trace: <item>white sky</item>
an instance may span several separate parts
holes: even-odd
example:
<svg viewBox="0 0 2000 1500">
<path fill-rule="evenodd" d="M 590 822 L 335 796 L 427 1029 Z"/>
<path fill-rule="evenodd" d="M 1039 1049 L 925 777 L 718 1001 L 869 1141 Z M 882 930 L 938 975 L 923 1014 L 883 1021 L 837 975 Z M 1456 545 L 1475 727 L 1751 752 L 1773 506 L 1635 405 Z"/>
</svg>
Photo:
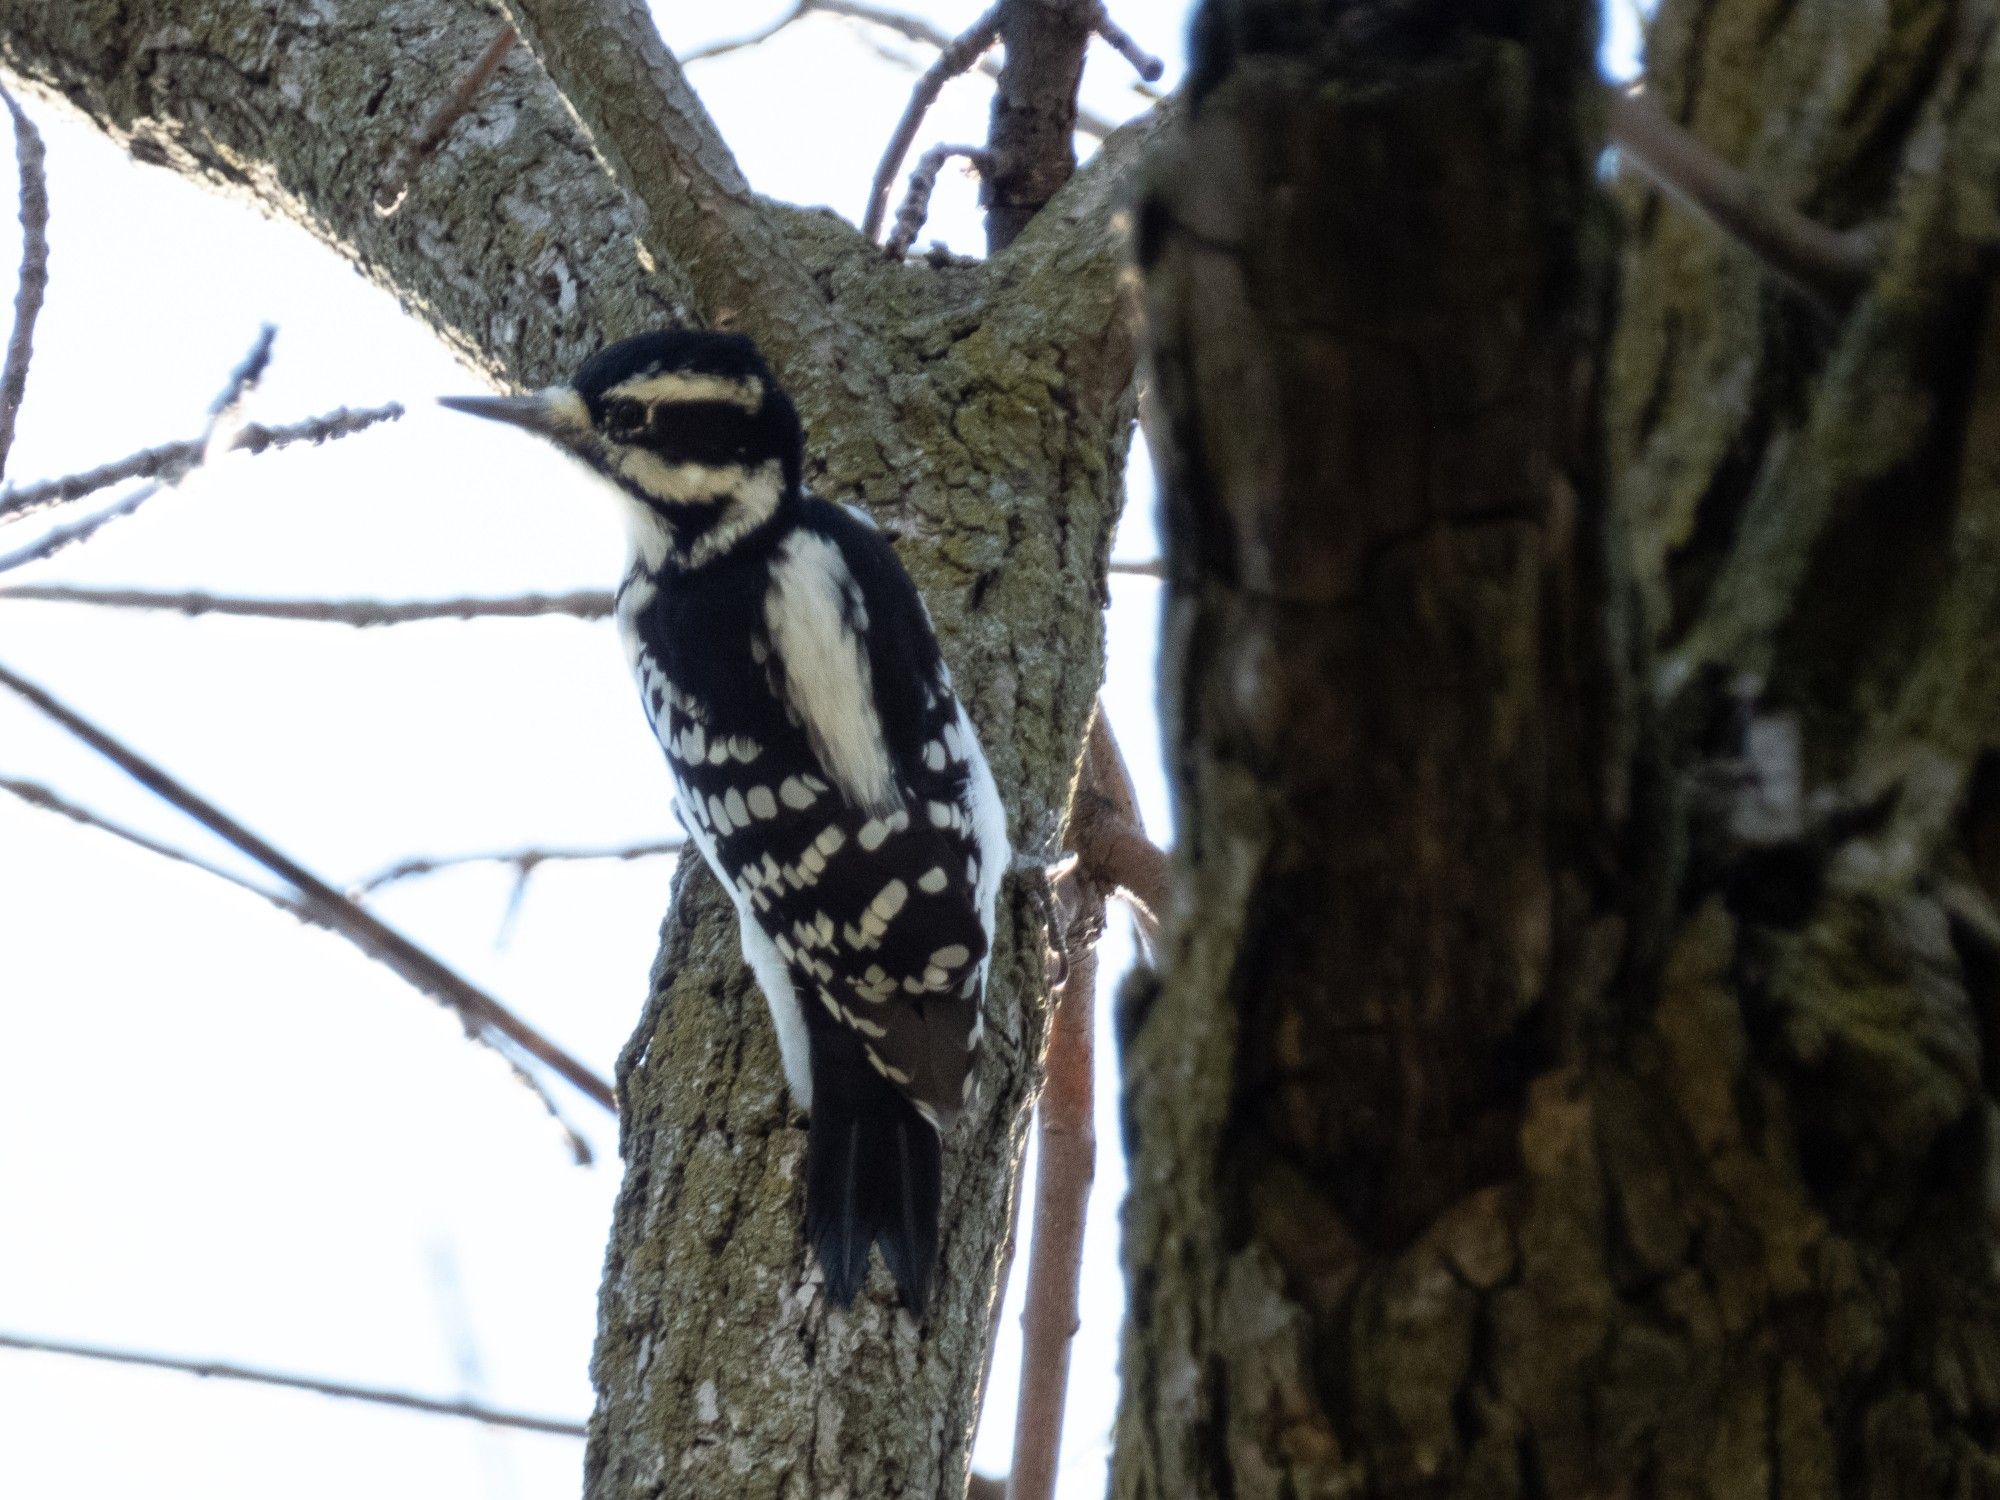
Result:
<svg viewBox="0 0 2000 1500">
<path fill-rule="evenodd" d="M 612 1125 L 591 1103 L 550 1085 L 599 1150 L 595 1168 L 574 1168 L 537 1107 L 437 1007 L 349 948 L 220 883 L 0 797 L 0 1330 L 236 1362 L 583 1417 L 597 1281 L 618 1166 Z M 538 444 L 431 409 L 431 395 L 474 387 L 425 332 L 302 233 L 125 159 L 83 127 L 36 105 L 50 153 L 52 281 L 11 475 L 58 475 L 197 430 L 212 395 L 264 320 L 279 325 L 276 360 L 251 414 L 271 422 L 396 398 L 411 416 L 333 447 L 225 462 L 90 543 L 5 581 L 72 581 L 275 595 L 419 597 L 609 586 L 624 546 L 612 507 Z M 674 832 L 665 775 L 608 625 L 556 620 L 344 629 L 0 602 L 0 657 L 150 755 L 336 884 L 413 853 L 640 841 Z M 582 1444 L 253 1387 L 0 1351 L 0 1496 L 439 1497 L 540 1500 L 576 1492 Z M 512 876 L 481 867 L 390 889 L 375 908 L 607 1075 L 641 1005 L 672 863 L 543 867 L 504 945 L 495 941 Z M 847 26 L 817 17 L 758 50 L 694 66 L 691 76 L 759 189 L 854 215 L 911 82 Z M 1109 1031 L 1100 1036 L 1099 1156 L 1061 1486 L 1066 1498 L 1102 1494 L 1122 1292 L 1114 1242 L 1122 1179 Z M 242 863 L 11 699 L 0 694 L 0 773 L 54 784 L 76 800 L 240 869 Z M 1107 699 L 1156 838 L 1169 830 L 1152 704 L 1157 586 L 1114 578 Z M 1008 1315 L 976 1466 L 1004 1470 L 1019 1349 Z M 925 234 L 971 254 L 983 243 L 971 181 L 948 169 Z M 949 86 L 918 141 L 983 137 L 988 85 L 978 76 Z M 1178 75 L 1183 4 L 1127 0 L 1118 19 Z M 1100 47 L 1086 77 L 1086 101 L 1114 117 L 1137 109 L 1125 63 Z M 765 0 L 708 29 L 663 6 L 662 27 L 677 48 L 749 28 L 789 7 Z M 1118 555 L 1152 557 L 1151 478 L 1138 465 Z M 1608 54 L 1630 58 L 1629 6 L 1614 0 Z M 910 7 L 955 30 L 975 7 L 936 0 Z M 1122 927 L 1105 955 L 1106 998 L 1131 959 Z M 3 213 L 0 267 L 19 255 L 11 212 Z"/>
</svg>

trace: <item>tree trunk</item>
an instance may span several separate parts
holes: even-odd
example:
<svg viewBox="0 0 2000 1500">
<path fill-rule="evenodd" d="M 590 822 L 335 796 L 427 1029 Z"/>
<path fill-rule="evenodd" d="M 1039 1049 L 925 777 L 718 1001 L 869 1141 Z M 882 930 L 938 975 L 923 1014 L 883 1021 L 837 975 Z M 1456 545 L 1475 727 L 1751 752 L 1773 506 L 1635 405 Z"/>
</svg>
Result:
<svg viewBox="0 0 2000 1500">
<path fill-rule="evenodd" d="M 670 320 L 727 313 L 758 336 L 807 417 L 810 481 L 828 497 L 869 506 L 922 588 L 1009 805 L 1017 849 L 1049 850 L 1101 669 L 1100 597 L 1130 415 L 1131 348 L 1113 288 L 1121 257 L 1112 211 L 1121 171 L 1143 132 L 1112 143 L 1002 257 L 981 268 L 892 265 L 837 218 L 756 199 L 667 56 L 620 49 L 643 12 L 611 5 L 538 6 L 527 37 L 565 85 L 570 110 L 526 48 L 517 51 L 389 217 L 373 200 L 408 131 L 501 24 L 472 0 L 74 0 L 0 0 L 0 60 L 15 83 L 68 103 L 140 158 L 231 189 L 315 232 L 480 367 L 514 387 L 557 380 L 603 343 Z M 619 1072 L 626 1168 L 602 1294 L 587 1491 L 593 1496 L 961 1495 L 1028 1092 L 1045 1032 L 1039 919 L 1025 891 L 1008 895 L 991 979 L 980 1099 L 949 1139 L 940 1287 L 920 1332 L 880 1280 L 847 1314 L 826 1309 L 800 1234 L 804 1128 L 784 1096 L 769 1024 L 740 963 L 734 921 L 707 874 L 691 860 L 677 884 L 648 1007 Z M 656 94 L 670 99 L 672 119 L 647 115 Z"/>
<path fill-rule="evenodd" d="M 1151 166 L 1139 215 L 1171 553 L 1164 697 L 1182 833 L 1164 979 L 1127 996 L 1130 1319 L 1114 1490 L 1121 1496 L 1971 1496 L 2000 1494 L 2000 1328 L 1991 1046 L 2000 1040 L 2000 335 L 1990 290 L 2000 232 L 2000 32 L 1990 3 L 1665 0 L 1651 38 L 1649 89 L 1717 153 L 1834 229 L 1880 223 L 1880 269 L 1853 307 L 1825 313 L 1670 203 L 1634 191 L 1615 259 L 1597 207 L 1589 0 L 1462 4 L 1383 0 L 1316 9 L 1215 0 L 1197 22 L 1192 117 Z"/>
</svg>

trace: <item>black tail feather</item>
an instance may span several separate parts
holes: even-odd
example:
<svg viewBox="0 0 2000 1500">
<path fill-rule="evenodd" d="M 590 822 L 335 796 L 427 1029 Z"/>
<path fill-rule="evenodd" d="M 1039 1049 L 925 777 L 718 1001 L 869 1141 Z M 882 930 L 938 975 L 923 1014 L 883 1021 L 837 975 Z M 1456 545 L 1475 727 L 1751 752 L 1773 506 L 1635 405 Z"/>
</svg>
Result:
<svg viewBox="0 0 2000 1500">
<path fill-rule="evenodd" d="M 808 1141 L 806 1233 L 823 1268 L 829 1299 L 846 1306 L 866 1282 L 871 1244 L 880 1243 L 886 1264 L 913 1314 L 921 1318 L 927 1308 L 938 1245 L 942 1152 L 938 1133 L 900 1093 L 861 1059 L 825 1057 L 833 1048 L 814 1046 L 813 1098 Z"/>
</svg>

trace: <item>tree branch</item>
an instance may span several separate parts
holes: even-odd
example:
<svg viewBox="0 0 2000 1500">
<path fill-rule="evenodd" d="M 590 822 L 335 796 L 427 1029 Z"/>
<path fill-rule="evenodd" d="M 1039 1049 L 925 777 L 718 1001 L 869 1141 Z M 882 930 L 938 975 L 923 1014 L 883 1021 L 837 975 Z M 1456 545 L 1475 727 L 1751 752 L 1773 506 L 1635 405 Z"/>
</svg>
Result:
<svg viewBox="0 0 2000 1500">
<path fill-rule="evenodd" d="M 224 1362 L 165 1356 L 89 1343 L 44 1339 L 0 1331 L 0 1347 L 26 1353 L 47 1354 L 186 1374 L 200 1377 L 280 1387 L 329 1397 L 475 1421 L 488 1425 L 572 1437 L 585 1437 L 588 1428 L 582 1422 L 509 1411 L 462 1399 L 453 1400 L 302 1376 Z"/>
<path fill-rule="evenodd" d="M 119 823 L 77 803 L 41 783 L 10 777 L 0 777 L 0 791 L 5 791 L 27 805 L 108 834 L 132 846 L 213 877 L 256 896 L 290 916 L 318 926 L 325 926 L 308 906 L 281 893 L 268 890 L 224 868 Z"/>
<path fill-rule="evenodd" d="M 414 986 L 450 1007 L 461 1019 L 469 1037 L 495 1047 L 500 1039 L 539 1061 L 610 1112 L 616 1112 L 615 1093 L 601 1078 L 436 958 L 356 904 L 160 768 L 4 665 L 0 665 L 0 682 L 139 783 L 290 884 L 318 920 L 347 936 Z M 571 1130 L 571 1146 L 581 1162 L 589 1159 L 588 1146 Z M 560 1121 L 553 1102 L 537 1090 L 546 1108 Z"/>
<path fill-rule="evenodd" d="M 877 167 L 862 221 L 862 233 L 870 242 L 878 238 L 886 212 L 890 191 L 924 118 L 947 82 L 969 70 L 999 37 L 1005 3 L 996 3 L 959 36 L 942 45 L 938 56 L 920 76 Z"/>
<path fill-rule="evenodd" d="M 1605 84 L 1603 90 L 1609 136 L 1631 162 L 1651 180 L 1753 254 L 1774 273 L 1835 313 L 1850 305 L 1871 280 L 1879 257 L 1879 235 L 1870 227 L 1841 231 L 1831 230 L 1778 200 L 1740 169 L 1723 160 L 1658 108 L 1641 89 Z"/>
<path fill-rule="evenodd" d="M 981 148 L 967 145 L 941 144 L 929 149 L 920 159 L 908 182 L 905 198 L 885 247 L 886 252 L 892 259 L 901 259 L 906 255 L 927 217 L 930 200 L 944 163 L 954 157 L 964 157 L 970 170 L 982 173 L 991 169 L 991 156 Z"/>
<path fill-rule="evenodd" d="M 509 16 L 585 129 L 594 147 L 633 206 L 640 240 L 657 262 L 681 266 L 711 319 L 728 313 L 737 327 L 750 334 L 780 365 L 824 358 L 853 339 L 757 197 L 642 6 L 595 0 L 501 0 Z"/>
<path fill-rule="evenodd" d="M 468 596 L 435 600 L 385 601 L 362 599 L 270 599 L 216 595 L 199 591 L 169 591 L 60 584 L 0 585 L 0 599 L 175 612 L 192 617 L 210 614 L 311 623 L 329 623 L 361 628 L 443 620 L 559 616 L 593 620 L 610 616 L 613 595 L 604 590 L 579 590 L 558 594 L 535 594 L 501 597 Z"/>
<path fill-rule="evenodd" d="M 685 837 L 673 837 L 620 846 L 530 848 L 435 857 L 412 857 L 387 866 L 355 882 L 349 889 L 356 895 L 366 895 L 394 883 L 477 864 L 499 864 L 514 867 L 523 879 L 545 863 L 600 861 L 626 862 L 680 853 L 686 845 Z"/>
<path fill-rule="evenodd" d="M 126 480 L 154 476 L 197 462 L 205 445 L 201 438 L 152 447 L 81 473 L 0 490 L 0 520 L 20 520 Z M 256 454 L 301 443 L 319 444 L 348 436 L 385 421 L 398 420 L 406 413 L 399 403 L 391 403 L 378 407 L 355 410 L 345 408 L 278 428 L 249 423 L 235 431 L 227 451 Z"/>
<path fill-rule="evenodd" d="M 14 440 L 19 410 L 24 398 L 32 354 L 33 334 L 49 281 L 48 204 L 45 151 L 39 132 L 9 92 L 0 88 L 0 96 L 12 118 L 19 179 L 19 216 L 22 234 L 22 258 L 18 279 L 13 326 L 0 376 L 0 475 L 4 473 Z"/>
<path fill-rule="evenodd" d="M 381 214 L 392 214 L 400 207 L 415 171 L 436 151 L 458 120 L 463 117 L 510 53 L 519 37 L 511 26 L 502 26 L 481 54 L 399 150 L 391 157 L 375 196 L 375 204 Z"/>
</svg>

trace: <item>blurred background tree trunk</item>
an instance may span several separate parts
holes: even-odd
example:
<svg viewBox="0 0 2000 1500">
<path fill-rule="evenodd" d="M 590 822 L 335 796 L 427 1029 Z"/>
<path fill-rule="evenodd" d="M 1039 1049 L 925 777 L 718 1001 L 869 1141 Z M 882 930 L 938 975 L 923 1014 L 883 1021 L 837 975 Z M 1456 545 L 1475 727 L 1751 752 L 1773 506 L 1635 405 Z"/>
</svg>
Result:
<svg viewBox="0 0 2000 1500">
<path fill-rule="evenodd" d="M 1171 557 L 1163 694 L 1181 835 L 1163 978 L 1126 996 L 1129 1319 L 1115 1486 L 1119 1496 L 1967 1496 L 2000 1494 L 2000 1282 L 1996 1282 L 1994 1058 L 2000 958 L 2000 333 L 1990 292 L 2000 225 L 2000 33 L 1984 0 L 1664 0 L 1647 49 L 1650 96 L 1768 195 L 1836 230 L 1871 229 L 1876 261 L 1858 297 L 1807 297 L 1676 205 L 1627 184 L 1624 242 L 1595 207 L 1603 96 L 1594 91 L 1594 6 L 1577 0 L 1300 6 L 1212 0 L 1197 20 L 1191 116 L 1152 163 L 1137 216 Z"/>
</svg>

